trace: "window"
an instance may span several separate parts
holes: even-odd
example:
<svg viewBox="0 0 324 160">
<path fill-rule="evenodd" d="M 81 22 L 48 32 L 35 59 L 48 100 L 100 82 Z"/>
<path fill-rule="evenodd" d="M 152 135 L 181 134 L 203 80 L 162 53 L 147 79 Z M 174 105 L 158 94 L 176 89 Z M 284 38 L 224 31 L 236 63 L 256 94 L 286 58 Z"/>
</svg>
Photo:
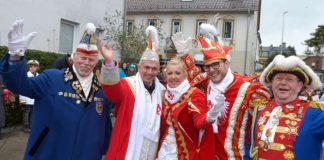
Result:
<svg viewBox="0 0 324 160">
<path fill-rule="evenodd" d="M 224 20 L 223 31 L 223 38 L 226 39 L 232 39 L 233 37 L 233 36 L 234 20 Z"/>
<path fill-rule="evenodd" d="M 126 25 L 127 31 L 126 35 L 128 36 L 132 34 L 134 30 L 134 21 L 132 20 L 127 20 L 126 23 L 127 27 Z"/>
<path fill-rule="evenodd" d="M 172 32 L 171 33 L 172 35 L 178 32 L 181 32 L 181 20 L 172 20 Z"/>
<path fill-rule="evenodd" d="M 60 33 L 59 50 L 60 52 L 69 53 L 73 53 L 73 48 L 75 32 L 77 24 L 69 21 L 63 20 L 61 20 L 60 29 Z"/>
<path fill-rule="evenodd" d="M 268 51 L 264 51 L 261 53 L 261 57 L 269 57 L 269 52 Z"/>
<path fill-rule="evenodd" d="M 200 19 L 196 20 L 196 35 L 199 35 L 200 34 L 199 29 L 200 25 L 203 23 L 207 23 L 207 19 Z"/>
<path fill-rule="evenodd" d="M 156 28 L 157 24 L 157 19 L 149 19 L 148 22 L 148 26 L 155 26 Z"/>
<path fill-rule="evenodd" d="M 102 28 L 96 28 L 95 35 L 97 37 L 101 37 L 101 39 L 104 31 Z"/>
</svg>

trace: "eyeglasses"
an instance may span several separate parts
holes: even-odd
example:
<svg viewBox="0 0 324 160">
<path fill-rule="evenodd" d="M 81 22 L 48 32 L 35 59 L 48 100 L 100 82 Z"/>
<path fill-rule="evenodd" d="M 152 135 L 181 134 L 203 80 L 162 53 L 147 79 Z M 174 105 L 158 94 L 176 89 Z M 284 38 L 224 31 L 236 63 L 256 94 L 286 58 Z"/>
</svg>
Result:
<svg viewBox="0 0 324 160">
<path fill-rule="evenodd" d="M 284 81 L 284 80 L 289 83 L 291 83 L 299 81 L 298 79 L 290 77 L 285 78 L 281 77 L 276 77 L 272 80 L 278 82 L 280 82 Z"/>
<path fill-rule="evenodd" d="M 208 72 L 209 70 L 210 72 L 210 68 L 214 68 L 212 69 L 216 70 L 220 68 L 220 63 L 225 61 L 218 61 L 220 62 L 215 62 L 209 65 L 204 65 L 203 67 L 204 71 Z"/>
</svg>

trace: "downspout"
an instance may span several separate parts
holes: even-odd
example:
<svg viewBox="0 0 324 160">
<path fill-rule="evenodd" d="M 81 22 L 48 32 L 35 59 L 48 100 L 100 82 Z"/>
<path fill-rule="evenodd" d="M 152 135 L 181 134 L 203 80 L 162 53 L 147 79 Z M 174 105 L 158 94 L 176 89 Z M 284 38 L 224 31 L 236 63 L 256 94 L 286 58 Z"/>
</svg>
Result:
<svg viewBox="0 0 324 160">
<path fill-rule="evenodd" d="M 127 0 L 124 0 L 124 7 L 123 20 L 123 33 L 125 33 L 126 29 L 126 23 L 127 9 Z"/>
<path fill-rule="evenodd" d="M 247 61 L 248 47 L 248 42 L 249 32 L 250 18 L 250 9 L 248 9 L 247 25 L 246 36 L 245 48 L 244 61 L 244 74 L 246 74 L 247 66 L 246 68 Z"/>
</svg>

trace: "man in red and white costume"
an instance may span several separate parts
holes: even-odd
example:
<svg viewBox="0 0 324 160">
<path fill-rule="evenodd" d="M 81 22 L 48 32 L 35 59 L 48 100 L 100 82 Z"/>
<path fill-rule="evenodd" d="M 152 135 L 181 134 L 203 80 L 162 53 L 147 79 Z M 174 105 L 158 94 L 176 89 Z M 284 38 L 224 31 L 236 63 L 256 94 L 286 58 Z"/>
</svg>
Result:
<svg viewBox="0 0 324 160">
<path fill-rule="evenodd" d="M 215 136 L 215 145 L 216 152 L 215 159 L 227 160 L 228 159 L 242 159 L 244 155 L 245 144 L 249 135 L 249 131 L 251 120 L 252 104 L 254 99 L 263 98 L 270 98 L 271 93 L 259 83 L 251 83 L 248 78 L 235 74 L 233 74 L 229 66 L 230 62 L 227 55 L 228 49 L 224 49 L 220 42 L 220 39 L 216 40 L 218 35 L 215 27 L 209 24 L 202 24 L 200 27 L 200 32 L 202 35 L 198 36 L 196 40 L 200 42 L 201 50 L 204 55 L 203 64 L 207 75 L 200 73 L 202 72 L 198 69 L 188 74 L 189 80 L 191 76 L 191 84 L 202 87 L 207 93 L 207 105 L 213 110 L 212 106 L 217 107 L 219 103 L 224 104 L 221 108 L 216 110 L 220 113 L 208 112 L 207 117 L 207 121 L 214 122 L 213 125 Z M 188 54 L 190 47 L 186 45 L 189 39 L 184 40 L 180 32 L 172 37 L 175 45 L 180 56 L 187 65 L 192 67 L 192 57 Z"/>
<path fill-rule="evenodd" d="M 105 60 L 102 67 L 100 80 L 105 95 L 115 103 L 115 111 L 116 119 L 111 138 L 109 149 L 105 157 L 106 160 L 135 160 L 144 159 L 151 160 L 155 159 L 158 144 L 162 103 L 161 98 L 165 95 L 162 93 L 165 89 L 156 77 L 159 72 L 159 59 L 157 51 L 158 43 L 157 31 L 155 27 L 149 26 L 146 31 L 149 41 L 149 46 L 143 54 L 138 65 L 138 73 L 134 76 L 121 79 L 119 77 L 117 62 L 113 60 L 111 47 L 107 48 L 103 46 L 101 42 L 99 42 L 99 47 Z"/>
</svg>

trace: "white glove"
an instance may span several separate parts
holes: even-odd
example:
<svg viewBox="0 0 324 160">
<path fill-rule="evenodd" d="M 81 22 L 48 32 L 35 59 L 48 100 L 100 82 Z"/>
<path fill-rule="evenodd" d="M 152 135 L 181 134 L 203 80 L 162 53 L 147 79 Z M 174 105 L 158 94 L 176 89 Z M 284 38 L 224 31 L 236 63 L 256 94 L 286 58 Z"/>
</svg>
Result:
<svg viewBox="0 0 324 160">
<path fill-rule="evenodd" d="M 11 55 L 15 55 L 24 56 L 24 54 L 28 46 L 32 40 L 37 34 L 36 32 L 29 33 L 27 36 L 24 36 L 23 31 L 23 20 L 16 20 L 13 24 L 11 29 L 9 30 L 8 37 L 8 42 L 9 54 Z"/>
<path fill-rule="evenodd" d="M 191 37 L 189 37 L 185 40 L 182 33 L 181 32 L 177 32 L 179 33 L 174 34 L 171 38 L 175 46 L 180 57 L 188 53 L 189 51 L 189 44 L 191 44 L 191 42 L 189 43 L 187 42 L 191 41 Z"/>
<path fill-rule="evenodd" d="M 216 96 L 214 100 L 215 103 L 211 109 L 207 112 L 207 116 L 206 118 L 207 122 L 211 123 L 212 122 L 216 121 L 219 116 L 223 114 L 224 111 L 226 114 L 226 108 L 228 105 L 226 101 L 225 103 L 225 96 L 222 94 L 220 94 Z"/>
</svg>

